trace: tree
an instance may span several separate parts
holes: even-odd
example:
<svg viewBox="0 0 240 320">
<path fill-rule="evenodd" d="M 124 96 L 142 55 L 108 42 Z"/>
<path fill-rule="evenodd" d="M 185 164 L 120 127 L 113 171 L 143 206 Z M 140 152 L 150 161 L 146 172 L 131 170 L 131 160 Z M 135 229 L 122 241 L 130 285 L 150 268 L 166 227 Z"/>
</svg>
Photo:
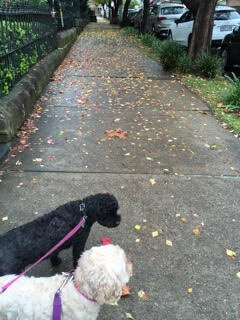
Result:
<svg viewBox="0 0 240 320">
<path fill-rule="evenodd" d="M 123 13 L 121 26 L 124 27 L 128 25 L 128 18 L 127 18 L 129 6 L 130 6 L 131 0 L 126 0 L 124 6 L 124 8 Z"/>
<path fill-rule="evenodd" d="M 148 31 L 147 28 L 149 24 L 149 19 L 150 5 L 150 1 L 148 0 L 143 0 L 143 5 L 144 3 L 143 10 L 143 16 L 141 26 L 141 30 L 139 30 L 143 33 L 146 33 Z"/>
<path fill-rule="evenodd" d="M 214 11 L 218 0 L 181 0 L 182 3 L 185 4 L 188 9 L 193 12 L 194 18 L 193 30 L 189 50 L 189 56 L 194 60 L 200 53 L 205 52 L 210 50 L 211 46 L 211 42 L 213 26 L 213 21 Z"/>
</svg>

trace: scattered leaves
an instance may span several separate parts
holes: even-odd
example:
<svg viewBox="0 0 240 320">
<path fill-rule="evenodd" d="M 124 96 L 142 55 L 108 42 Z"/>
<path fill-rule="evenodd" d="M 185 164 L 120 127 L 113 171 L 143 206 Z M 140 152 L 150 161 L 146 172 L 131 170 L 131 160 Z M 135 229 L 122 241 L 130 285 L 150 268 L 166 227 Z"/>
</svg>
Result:
<svg viewBox="0 0 240 320">
<path fill-rule="evenodd" d="M 126 138 L 128 133 L 126 132 L 128 131 L 124 131 L 120 128 L 118 128 L 114 130 L 105 130 L 105 134 L 109 137 L 116 137 L 121 139 L 125 139 Z"/>
</svg>

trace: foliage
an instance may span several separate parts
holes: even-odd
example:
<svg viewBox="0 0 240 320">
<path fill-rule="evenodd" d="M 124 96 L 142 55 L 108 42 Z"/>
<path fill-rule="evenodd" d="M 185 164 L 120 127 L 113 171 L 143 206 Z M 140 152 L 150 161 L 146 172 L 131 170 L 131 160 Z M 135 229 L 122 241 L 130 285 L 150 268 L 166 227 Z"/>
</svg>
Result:
<svg viewBox="0 0 240 320">
<path fill-rule="evenodd" d="M 207 52 L 202 52 L 195 61 L 194 63 L 194 67 L 197 72 L 205 77 L 209 78 L 213 78 L 217 76 L 216 75 L 220 73 L 221 69 L 221 64 L 222 66 L 221 59 L 217 56 Z"/>
<path fill-rule="evenodd" d="M 181 55 L 179 57 L 177 63 L 176 70 L 180 73 L 185 74 L 191 72 L 193 69 L 193 63 L 191 59 L 187 53 L 188 52 L 183 51 Z"/>
<path fill-rule="evenodd" d="M 239 78 L 233 73 L 231 73 L 231 76 L 226 76 L 226 77 L 231 84 L 231 85 L 228 91 L 226 91 L 223 97 L 223 102 L 226 106 L 227 104 L 227 109 L 230 111 L 240 112 L 240 78 Z"/>
<path fill-rule="evenodd" d="M 159 48 L 159 58 L 164 70 L 175 70 L 177 67 L 179 59 L 183 54 L 184 51 L 181 46 L 177 43 L 173 41 L 163 41 L 161 46 Z"/>
<path fill-rule="evenodd" d="M 152 47 L 153 43 L 156 42 L 156 38 L 153 34 L 149 33 L 144 33 L 146 34 L 140 34 L 140 36 L 139 36 L 143 44 L 148 46 L 151 47 Z"/>
</svg>

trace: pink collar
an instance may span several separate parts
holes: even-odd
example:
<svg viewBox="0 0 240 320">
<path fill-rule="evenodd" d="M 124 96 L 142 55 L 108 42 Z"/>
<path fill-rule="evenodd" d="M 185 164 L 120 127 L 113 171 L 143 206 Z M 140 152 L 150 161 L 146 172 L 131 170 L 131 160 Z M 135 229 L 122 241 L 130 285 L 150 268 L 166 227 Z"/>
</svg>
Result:
<svg viewBox="0 0 240 320">
<path fill-rule="evenodd" d="M 76 289 L 83 297 L 92 302 L 98 302 L 96 300 L 90 297 L 86 294 L 81 291 L 79 287 L 75 281 L 73 281 L 74 286 Z"/>
</svg>

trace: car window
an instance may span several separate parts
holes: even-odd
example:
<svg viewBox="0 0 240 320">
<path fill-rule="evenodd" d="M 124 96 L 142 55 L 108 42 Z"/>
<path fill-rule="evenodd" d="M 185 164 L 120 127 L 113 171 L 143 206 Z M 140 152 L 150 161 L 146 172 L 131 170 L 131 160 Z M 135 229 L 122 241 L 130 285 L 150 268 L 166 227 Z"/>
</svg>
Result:
<svg viewBox="0 0 240 320">
<path fill-rule="evenodd" d="M 178 14 L 184 13 L 185 9 L 184 7 L 165 7 L 167 8 L 162 8 L 161 10 L 161 14 L 165 15 Z"/>
<path fill-rule="evenodd" d="M 223 10 L 221 11 L 216 11 L 214 14 L 214 20 L 225 20 L 240 19 L 240 15 L 237 11 L 233 10 L 227 10 L 223 11 Z"/>
<path fill-rule="evenodd" d="M 192 12 L 188 11 L 186 12 L 182 15 L 178 21 L 179 23 L 188 22 L 193 20 L 193 16 Z"/>
</svg>

